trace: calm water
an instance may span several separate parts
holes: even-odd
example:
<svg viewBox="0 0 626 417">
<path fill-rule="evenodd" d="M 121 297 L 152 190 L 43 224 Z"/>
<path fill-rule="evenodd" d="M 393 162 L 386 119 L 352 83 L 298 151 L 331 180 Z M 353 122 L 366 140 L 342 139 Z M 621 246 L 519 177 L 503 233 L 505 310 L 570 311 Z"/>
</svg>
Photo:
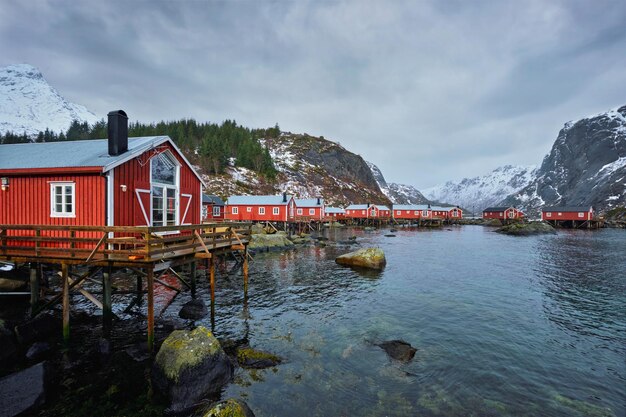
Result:
<svg viewBox="0 0 626 417">
<path fill-rule="evenodd" d="M 287 362 L 273 369 L 253 372 L 241 370 L 223 395 L 244 398 L 258 416 L 413 416 L 626 416 L 626 261 L 626 235 L 620 229 L 595 232 L 559 232 L 557 236 L 521 237 L 502 236 L 482 227 L 468 226 L 436 231 L 399 230 L 396 237 L 384 237 L 387 232 L 331 231 L 329 238 L 340 241 L 355 233 L 363 245 L 379 245 L 387 255 L 387 266 L 382 273 L 362 273 L 336 265 L 333 259 L 353 247 L 308 247 L 282 254 L 258 254 L 252 265 L 248 304 L 243 303 L 240 275 L 219 279 L 215 331 L 219 338 L 247 339 L 251 346 L 277 353 Z M 391 339 L 404 339 L 419 350 L 409 364 L 393 362 L 374 343 Z"/>
</svg>

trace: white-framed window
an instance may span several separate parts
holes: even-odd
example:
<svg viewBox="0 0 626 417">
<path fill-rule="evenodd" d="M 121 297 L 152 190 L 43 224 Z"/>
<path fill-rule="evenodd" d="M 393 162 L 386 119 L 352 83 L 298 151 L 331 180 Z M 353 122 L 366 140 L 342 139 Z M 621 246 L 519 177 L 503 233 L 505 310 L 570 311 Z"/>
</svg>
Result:
<svg viewBox="0 0 626 417">
<path fill-rule="evenodd" d="M 558 212 L 558 216 L 562 216 L 563 213 L 562 212 Z"/>
<path fill-rule="evenodd" d="M 314 215 L 315 213 L 315 209 L 309 209 L 309 215 Z"/>
<path fill-rule="evenodd" d="M 71 182 L 50 182 L 50 194 L 51 208 L 50 217 L 76 217 L 75 210 L 75 183 Z"/>
<path fill-rule="evenodd" d="M 265 207 L 259 207 L 258 210 L 258 214 L 263 215 L 265 214 Z"/>
<path fill-rule="evenodd" d="M 300 215 L 304 214 L 303 213 L 303 209 L 302 208 L 298 208 L 297 210 L 297 214 Z"/>
<path fill-rule="evenodd" d="M 583 212 L 579 212 L 578 215 L 579 218 L 584 218 L 585 213 Z"/>
<path fill-rule="evenodd" d="M 419 211 L 414 211 L 414 215 L 419 215 Z"/>
<path fill-rule="evenodd" d="M 397 210 L 396 214 L 399 215 L 401 215 L 401 210 Z"/>
<path fill-rule="evenodd" d="M 232 214 L 238 214 L 238 207 L 232 207 Z"/>
<path fill-rule="evenodd" d="M 365 210 L 362 210 L 362 214 L 364 215 L 365 214 Z"/>
<path fill-rule="evenodd" d="M 273 207 L 273 215 L 279 215 L 279 207 Z"/>
<path fill-rule="evenodd" d="M 178 176 L 179 165 L 171 153 L 168 150 L 157 155 L 150 160 L 151 168 L 151 186 L 152 208 L 152 226 L 169 226 L 178 224 L 178 208 L 179 204 L 178 181 Z"/>
<path fill-rule="evenodd" d="M 249 214 L 250 213 L 252 212 L 252 207 L 247 207 L 246 210 Z"/>
<path fill-rule="evenodd" d="M 427 210 L 423 210 L 422 212 L 422 216 L 428 217 L 426 216 L 428 216 L 428 212 Z"/>
<path fill-rule="evenodd" d="M 202 206 L 202 219 L 206 219 L 208 216 L 208 206 L 204 204 Z"/>
<path fill-rule="evenodd" d="M 213 206 L 212 211 L 212 213 L 213 217 L 217 217 L 220 216 L 220 206 Z"/>
<path fill-rule="evenodd" d="M 551 212 L 547 212 L 546 215 L 546 217 L 552 217 L 552 213 Z"/>
</svg>

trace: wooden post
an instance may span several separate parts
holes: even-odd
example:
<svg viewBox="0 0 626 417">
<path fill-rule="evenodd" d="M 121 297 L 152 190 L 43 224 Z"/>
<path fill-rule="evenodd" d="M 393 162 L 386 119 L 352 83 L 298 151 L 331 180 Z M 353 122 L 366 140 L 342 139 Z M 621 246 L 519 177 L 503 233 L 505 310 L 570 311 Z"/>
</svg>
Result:
<svg viewBox="0 0 626 417">
<path fill-rule="evenodd" d="M 213 308 L 215 297 L 215 263 L 213 255 L 209 260 L 209 266 L 210 286 L 211 304 L 212 308 Z"/>
<path fill-rule="evenodd" d="M 103 333 L 106 338 L 110 337 L 111 330 L 112 326 L 112 280 L 110 272 L 111 272 L 110 267 L 104 269 L 102 276 L 103 294 Z"/>
<path fill-rule="evenodd" d="M 245 247 L 243 255 L 244 258 L 243 263 L 243 267 L 244 287 L 244 295 L 248 296 L 247 295 L 248 285 L 248 252 L 247 245 L 245 245 Z"/>
<path fill-rule="evenodd" d="M 197 267 L 195 259 L 191 264 L 190 267 L 190 274 L 191 278 L 190 283 L 192 298 L 195 298 L 196 294 L 196 273 Z"/>
<path fill-rule="evenodd" d="M 30 289 L 31 293 L 30 296 L 31 316 L 33 316 L 37 306 L 39 302 L 39 269 L 37 264 L 31 263 L 30 268 Z"/>
<path fill-rule="evenodd" d="M 141 305 L 143 294 L 143 289 L 142 276 L 139 274 L 137 274 L 136 279 L 136 303 L 139 307 Z"/>
<path fill-rule="evenodd" d="M 147 277 L 148 309 L 147 323 L 148 345 L 149 351 L 152 355 L 154 347 L 154 274 L 153 265 L 150 265 L 147 270 Z"/>
<path fill-rule="evenodd" d="M 62 265 L 63 305 L 63 311 L 62 315 L 63 321 L 63 338 L 66 345 L 69 341 L 70 330 L 69 319 L 70 319 L 69 312 L 70 307 L 69 290 L 69 272 L 68 265 L 64 263 Z"/>
</svg>

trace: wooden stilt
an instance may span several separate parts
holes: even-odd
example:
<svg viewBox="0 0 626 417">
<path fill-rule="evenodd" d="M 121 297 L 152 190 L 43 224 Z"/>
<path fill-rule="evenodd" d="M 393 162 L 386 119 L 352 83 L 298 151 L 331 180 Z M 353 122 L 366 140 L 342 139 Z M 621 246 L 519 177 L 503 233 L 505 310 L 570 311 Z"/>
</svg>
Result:
<svg viewBox="0 0 626 417">
<path fill-rule="evenodd" d="M 39 286 L 39 269 L 37 264 L 31 264 L 30 275 L 30 304 L 31 308 L 30 311 L 32 316 L 34 316 L 39 300 L 40 291 Z"/>
<path fill-rule="evenodd" d="M 141 305 L 144 291 L 143 290 L 143 284 L 142 275 L 138 274 L 136 277 L 136 303 L 137 305 Z"/>
<path fill-rule="evenodd" d="M 244 251 L 243 258 L 243 267 L 244 287 L 244 295 L 247 295 L 248 285 L 248 251 L 247 246 L 246 244 Z"/>
<path fill-rule="evenodd" d="M 210 287 L 211 305 L 213 308 L 215 297 L 215 264 L 214 257 L 210 257 L 208 261 L 209 261 L 209 267 Z"/>
<path fill-rule="evenodd" d="M 193 261 L 190 266 L 190 284 L 192 297 L 195 298 L 196 292 L 196 272 L 197 266 L 195 261 Z"/>
<path fill-rule="evenodd" d="M 112 280 L 110 272 L 110 268 L 105 268 L 102 275 L 103 295 L 102 300 L 103 298 L 103 334 L 105 338 L 110 337 L 112 325 Z"/>
<path fill-rule="evenodd" d="M 153 353 L 154 345 L 154 275 L 153 266 L 148 267 L 146 277 L 147 277 L 148 303 L 147 327 L 148 343 L 148 348 L 150 353 Z"/>
<path fill-rule="evenodd" d="M 69 341 L 70 333 L 70 326 L 69 322 L 70 318 L 69 313 L 70 308 L 69 289 L 69 270 L 68 265 L 64 263 L 62 266 L 63 304 L 62 302 L 63 308 L 62 318 L 63 320 L 63 338 L 66 345 Z"/>
</svg>

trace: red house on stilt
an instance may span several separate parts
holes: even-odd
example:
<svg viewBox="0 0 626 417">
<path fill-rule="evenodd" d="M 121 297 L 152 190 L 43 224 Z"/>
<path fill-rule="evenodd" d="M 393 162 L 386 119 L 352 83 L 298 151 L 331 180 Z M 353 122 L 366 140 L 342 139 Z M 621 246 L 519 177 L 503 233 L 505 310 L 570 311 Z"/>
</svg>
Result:
<svg viewBox="0 0 626 417">
<path fill-rule="evenodd" d="M 0 176 L 4 185 L 0 194 L 0 224 L 65 225 L 96 226 L 158 226 L 200 224 L 202 180 L 182 153 L 168 136 L 128 138 L 127 116 L 122 110 L 108 113 L 108 138 L 99 140 L 66 141 L 58 142 L 0 145 Z"/>
<path fill-rule="evenodd" d="M 225 213 L 226 220 L 243 221 L 253 221 L 288 222 L 294 220 L 295 216 L 295 202 L 293 197 L 284 193 L 280 195 L 246 196 L 232 196 L 228 198 Z"/>
</svg>

